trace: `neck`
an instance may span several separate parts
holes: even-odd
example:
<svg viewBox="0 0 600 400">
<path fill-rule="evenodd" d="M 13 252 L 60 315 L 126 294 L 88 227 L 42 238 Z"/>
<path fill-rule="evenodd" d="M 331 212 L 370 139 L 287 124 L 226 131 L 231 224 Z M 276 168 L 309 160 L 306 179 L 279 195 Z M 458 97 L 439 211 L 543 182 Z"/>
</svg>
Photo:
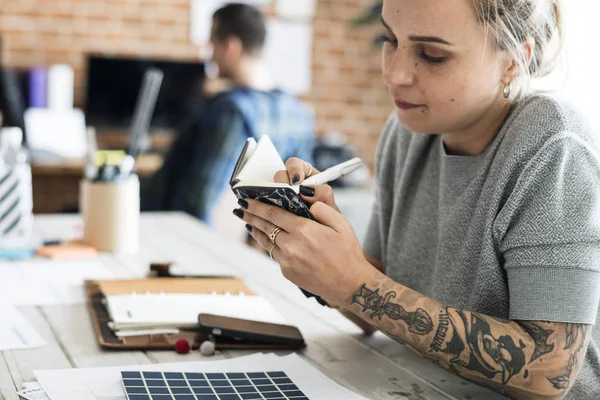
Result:
<svg viewBox="0 0 600 400">
<path fill-rule="evenodd" d="M 236 85 L 264 91 L 269 91 L 273 89 L 273 85 L 267 69 L 261 59 L 248 57 L 242 60 L 241 60 L 238 66 L 233 73 L 233 80 Z"/>
<path fill-rule="evenodd" d="M 493 113 L 488 113 L 467 129 L 459 132 L 442 134 L 443 142 L 447 152 L 452 155 L 467 156 L 474 156 L 482 154 L 485 150 L 492 142 L 498 134 L 507 117 L 511 107 L 511 101 L 503 101 Z"/>
</svg>

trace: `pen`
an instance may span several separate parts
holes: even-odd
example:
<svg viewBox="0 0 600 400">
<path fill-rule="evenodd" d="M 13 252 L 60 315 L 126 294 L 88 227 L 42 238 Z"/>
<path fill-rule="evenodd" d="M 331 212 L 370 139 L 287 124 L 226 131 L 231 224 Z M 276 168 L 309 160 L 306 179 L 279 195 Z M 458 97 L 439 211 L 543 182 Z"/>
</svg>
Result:
<svg viewBox="0 0 600 400">
<path fill-rule="evenodd" d="M 44 240 L 43 245 L 44 246 L 60 245 L 64 243 L 64 241 L 59 239 L 51 239 L 47 240 Z"/>
<path fill-rule="evenodd" d="M 324 184 L 337 179 L 348 174 L 353 172 L 357 170 L 363 166 L 362 160 L 359 158 L 354 158 L 347 161 L 336 165 L 329 168 L 322 172 L 308 178 L 301 185 L 311 185 L 311 186 Z"/>
<path fill-rule="evenodd" d="M 98 149 L 97 148 L 96 133 L 94 128 L 88 127 L 86 131 L 87 135 L 87 150 L 84 170 L 84 174 L 87 179 L 92 180 L 95 178 L 98 171 L 94 161 L 95 155 Z"/>
</svg>

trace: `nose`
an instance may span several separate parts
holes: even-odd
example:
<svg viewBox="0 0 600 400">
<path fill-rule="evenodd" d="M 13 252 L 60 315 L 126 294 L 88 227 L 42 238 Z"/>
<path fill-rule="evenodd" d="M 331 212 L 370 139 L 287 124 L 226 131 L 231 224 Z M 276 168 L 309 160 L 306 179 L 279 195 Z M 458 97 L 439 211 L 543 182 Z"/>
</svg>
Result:
<svg viewBox="0 0 600 400">
<path fill-rule="evenodd" d="M 403 53 L 402 49 L 399 48 L 393 55 L 383 55 L 383 75 L 385 84 L 389 87 L 404 86 L 410 86 L 414 84 L 416 79 L 414 70 L 411 66 L 408 55 Z"/>
</svg>

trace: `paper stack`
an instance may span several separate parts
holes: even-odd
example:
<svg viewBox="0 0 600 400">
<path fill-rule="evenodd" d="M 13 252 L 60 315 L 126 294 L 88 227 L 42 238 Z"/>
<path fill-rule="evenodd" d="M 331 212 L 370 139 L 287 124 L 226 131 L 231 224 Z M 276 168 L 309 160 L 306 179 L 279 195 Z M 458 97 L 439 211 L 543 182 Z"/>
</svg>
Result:
<svg viewBox="0 0 600 400">
<path fill-rule="evenodd" d="M 328 378 L 297 355 L 293 354 L 281 357 L 274 354 L 256 354 L 248 356 L 225 360 L 141 365 L 117 367 L 77 369 L 63 370 L 46 370 L 34 371 L 37 380 L 50 400 L 95 400 L 104 398 L 114 400 L 127 400 L 120 371 L 148 371 L 198 373 L 249 373 L 269 371 L 283 371 L 303 393 L 306 398 L 313 400 L 361 400 L 366 398 L 343 387 Z"/>
<path fill-rule="evenodd" d="M 109 326 L 116 331 L 148 329 L 183 328 L 195 328 L 198 323 L 198 315 L 202 313 L 216 314 L 222 316 L 278 324 L 288 324 L 285 318 L 265 299 L 257 295 L 237 295 L 171 293 L 167 294 L 156 294 L 112 295 L 106 296 L 106 306 L 112 321 Z"/>
</svg>

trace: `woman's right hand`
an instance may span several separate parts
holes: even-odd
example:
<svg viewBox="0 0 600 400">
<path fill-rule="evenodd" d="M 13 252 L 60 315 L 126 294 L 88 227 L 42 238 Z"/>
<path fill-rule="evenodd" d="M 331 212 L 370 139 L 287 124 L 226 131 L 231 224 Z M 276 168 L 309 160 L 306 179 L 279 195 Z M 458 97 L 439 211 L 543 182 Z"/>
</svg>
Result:
<svg viewBox="0 0 600 400">
<path fill-rule="evenodd" d="M 307 178 L 307 173 L 311 176 L 318 174 L 320 172 L 306 162 L 298 158 L 291 158 L 286 161 L 286 170 L 278 171 L 274 177 L 274 181 L 280 183 L 285 183 L 293 185 L 300 185 L 301 194 L 301 198 L 311 205 L 316 202 L 322 202 L 339 212 L 340 211 L 335 202 L 332 187 L 326 184 L 311 186 L 302 186 L 302 182 Z"/>
</svg>

